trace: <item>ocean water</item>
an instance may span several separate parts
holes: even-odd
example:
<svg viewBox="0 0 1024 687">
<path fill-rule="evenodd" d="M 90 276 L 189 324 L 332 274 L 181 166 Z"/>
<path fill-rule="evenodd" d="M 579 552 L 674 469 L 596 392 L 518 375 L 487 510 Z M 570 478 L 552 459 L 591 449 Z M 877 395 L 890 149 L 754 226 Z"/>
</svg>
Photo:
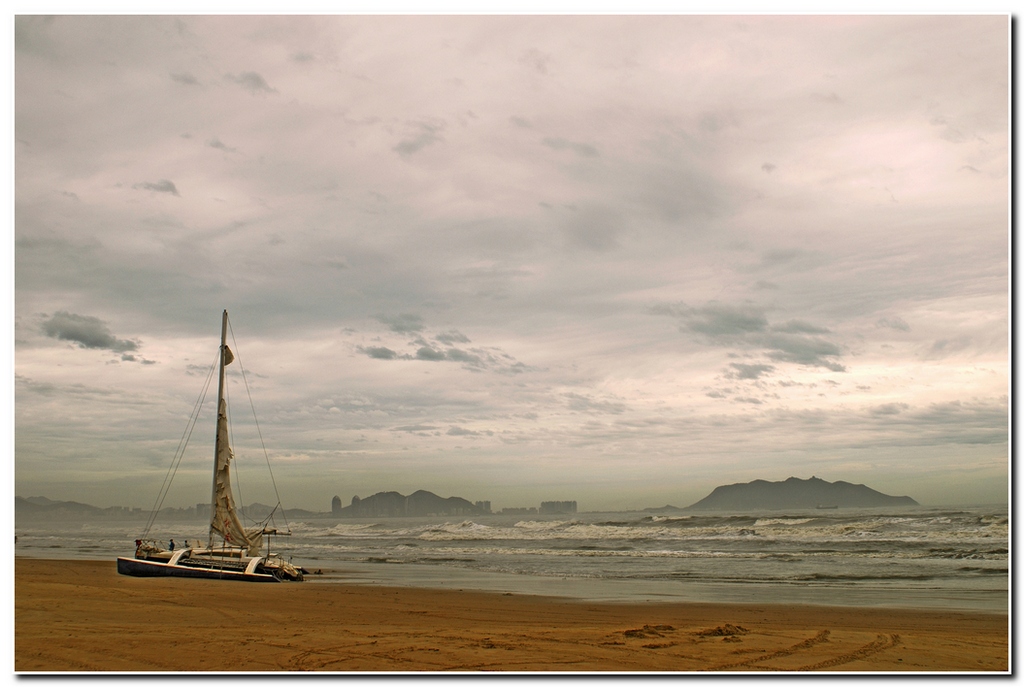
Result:
<svg viewBox="0 0 1024 687">
<path fill-rule="evenodd" d="M 660 515 L 645 513 L 582 513 L 569 516 L 504 516 L 356 519 L 312 518 L 288 523 L 293 536 L 275 538 L 273 549 L 317 574 L 306 577 L 311 584 L 340 582 L 540 594 L 603 601 L 680 601 L 786 603 L 1008 611 L 1010 603 L 1009 515 L 1006 507 L 872 510 L 843 509 L 756 513 L 704 513 Z M 109 559 L 132 553 L 142 522 L 101 520 L 71 524 L 18 520 L 16 555 L 35 557 Z M 206 539 L 206 523 L 180 520 L 156 525 L 150 535 L 165 540 Z"/>
</svg>

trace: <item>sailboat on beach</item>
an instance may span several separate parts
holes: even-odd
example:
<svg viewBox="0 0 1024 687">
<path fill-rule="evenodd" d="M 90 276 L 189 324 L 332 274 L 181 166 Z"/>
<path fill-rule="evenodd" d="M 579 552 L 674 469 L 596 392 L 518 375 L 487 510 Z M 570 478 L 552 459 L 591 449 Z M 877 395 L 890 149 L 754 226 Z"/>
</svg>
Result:
<svg viewBox="0 0 1024 687">
<path fill-rule="evenodd" d="M 228 315 L 226 309 L 223 313 L 219 361 L 219 374 L 213 484 L 208 544 L 204 547 L 164 548 L 155 540 L 147 538 L 151 520 L 146 533 L 137 541 L 134 557 L 117 557 L 117 569 L 120 574 L 135 576 L 165 576 L 252 581 L 257 582 L 303 581 L 303 570 L 270 551 L 269 543 L 275 535 L 287 533 L 268 526 L 269 517 L 256 527 L 245 528 L 239 518 L 232 495 L 230 471 L 233 455 L 229 442 L 227 411 L 225 396 L 225 367 L 235 359 L 227 344 Z M 261 553 L 265 536 L 267 543 L 266 555 Z"/>
</svg>

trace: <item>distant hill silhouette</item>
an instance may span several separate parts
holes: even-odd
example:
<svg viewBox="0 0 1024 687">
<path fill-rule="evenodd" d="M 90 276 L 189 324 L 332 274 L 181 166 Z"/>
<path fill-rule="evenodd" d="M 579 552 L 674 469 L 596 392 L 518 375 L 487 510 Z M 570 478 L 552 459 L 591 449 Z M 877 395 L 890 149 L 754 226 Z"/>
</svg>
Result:
<svg viewBox="0 0 1024 687">
<path fill-rule="evenodd" d="M 681 511 L 686 509 L 671 505 L 666 505 L 661 507 L 652 507 L 644 508 L 641 512 L 658 513 L 673 513 Z"/>
<path fill-rule="evenodd" d="M 460 497 L 442 498 L 428 491 L 418 490 L 407 497 L 395 491 L 381 492 L 365 498 L 354 497 L 350 506 L 344 507 L 335 515 L 339 517 L 388 517 L 446 515 L 477 515 L 486 513 L 483 509 Z"/>
<path fill-rule="evenodd" d="M 73 501 L 59 501 L 40 496 L 23 497 L 15 496 L 15 517 L 33 520 L 52 520 L 114 518 L 144 519 L 150 516 L 151 510 L 139 508 L 111 507 L 103 508 Z M 160 511 L 161 518 L 180 520 L 185 519 L 209 520 L 209 509 L 202 503 L 200 508 L 165 508 Z M 250 520 L 261 520 L 268 517 L 273 512 L 279 513 L 282 511 L 260 503 L 254 503 L 240 509 L 244 517 Z M 283 513 L 285 518 L 297 518 L 324 517 L 324 514 L 301 509 L 285 509 Z"/>
<path fill-rule="evenodd" d="M 428 491 L 420 490 L 408 496 L 395 492 L 382 492 L 363 499 L 354 496 L 352 504 L 333 514 L 299 509 L 283 509 L 285 519 L 308 518 L 427 516 L 434 515 L 449 516 L 486 514 L 490 512 L 460 497 L 443 498 Z M 15 517 L 30 520 L 56 520 L 110 518 L 146 519 L 152 514 L 150 509 L 117 507 L 101 508 L 73 501 L 56 501 L 40 496 L 23 497 L 15 496 Z M 201 521 L 209 519 L 209 510 L 205 503 L 186 508 L 162 508 L 159 515 L 161 519 Z M 257 502 L 239 509 L 246 522 L 267 519 L 272 513 L 281 514 L 281 509 Z"/>
<path fill-rule="evenodd" d="M 807 480 L 791 477 L 784 481 L 776 482 L 761 480 L 716 487 L 706 498 L 686 508 L 689 510 L 728 510 L 732 511 L 831 508 L 903 507 L 920 505 L 909 496 L 889 496 L 861 484 L 852 484 L 844 481 L 830 482 L 814 477 Z"/>
<path fill-rule="evenodd" d="M 48 513 L 55 513 L 63 515 L 91 515 L 100 513 L 102 509 L 89 505 L 71 501 L 56 501 L 40 496 L 26 498 L 15 496 L 15 514 L 30 515 Z"/>
<path fill-rule="evenodd" d="M 245 518 L 256 520 L 261 520 L 267 518 L 273 513 L 283 513 L 285 518 L 297 518 L 322 516 L 325 514 L 307 510 L 295 508 L 281 509 L 257 502 L 253 502 L 247 506 L 242 506 L 239 510 L 243 513 Z M 203 517 L 208 517 L 208 513 L 205 510 L 202 514 Z"/>
</svg>

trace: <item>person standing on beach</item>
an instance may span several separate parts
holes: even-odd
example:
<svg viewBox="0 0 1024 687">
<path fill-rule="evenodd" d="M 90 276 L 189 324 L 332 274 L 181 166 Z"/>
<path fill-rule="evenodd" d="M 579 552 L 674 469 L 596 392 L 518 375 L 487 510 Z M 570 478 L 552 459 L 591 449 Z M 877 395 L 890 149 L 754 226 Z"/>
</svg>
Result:
<svg viewBox="0 0 1024 687">
<path fill-rule="evenodd" d="M 175 547 L 175 543 L 173 539 L 170 539 L 169 545 L 169 549 L 170 551 L 174 551 Z"/>
</svg>

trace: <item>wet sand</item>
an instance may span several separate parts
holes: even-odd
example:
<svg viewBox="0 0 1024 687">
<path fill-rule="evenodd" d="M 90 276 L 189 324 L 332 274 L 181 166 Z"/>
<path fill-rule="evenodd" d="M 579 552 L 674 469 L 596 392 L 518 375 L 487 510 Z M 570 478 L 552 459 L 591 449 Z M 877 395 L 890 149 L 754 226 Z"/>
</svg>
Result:
<svg viewBox="0 0 1024 687">
<path fill-rule="evenodd" d="M 549 671 L 577 672 L 776 671 L 1008 671 L 1009 616 L 979 613 L 809 606 L 654 603 L 634 604 L 591 603 L 557 598 L 460 591 L 309 583 L 261 584 L 208 580 L 134 578 L 118 575 L 114 561 L 63 561 L 17 558 L 15 584 L 15 670 L 92 672 L 273 671 L 393 672 L 422 671 Z"/>
</svg>

